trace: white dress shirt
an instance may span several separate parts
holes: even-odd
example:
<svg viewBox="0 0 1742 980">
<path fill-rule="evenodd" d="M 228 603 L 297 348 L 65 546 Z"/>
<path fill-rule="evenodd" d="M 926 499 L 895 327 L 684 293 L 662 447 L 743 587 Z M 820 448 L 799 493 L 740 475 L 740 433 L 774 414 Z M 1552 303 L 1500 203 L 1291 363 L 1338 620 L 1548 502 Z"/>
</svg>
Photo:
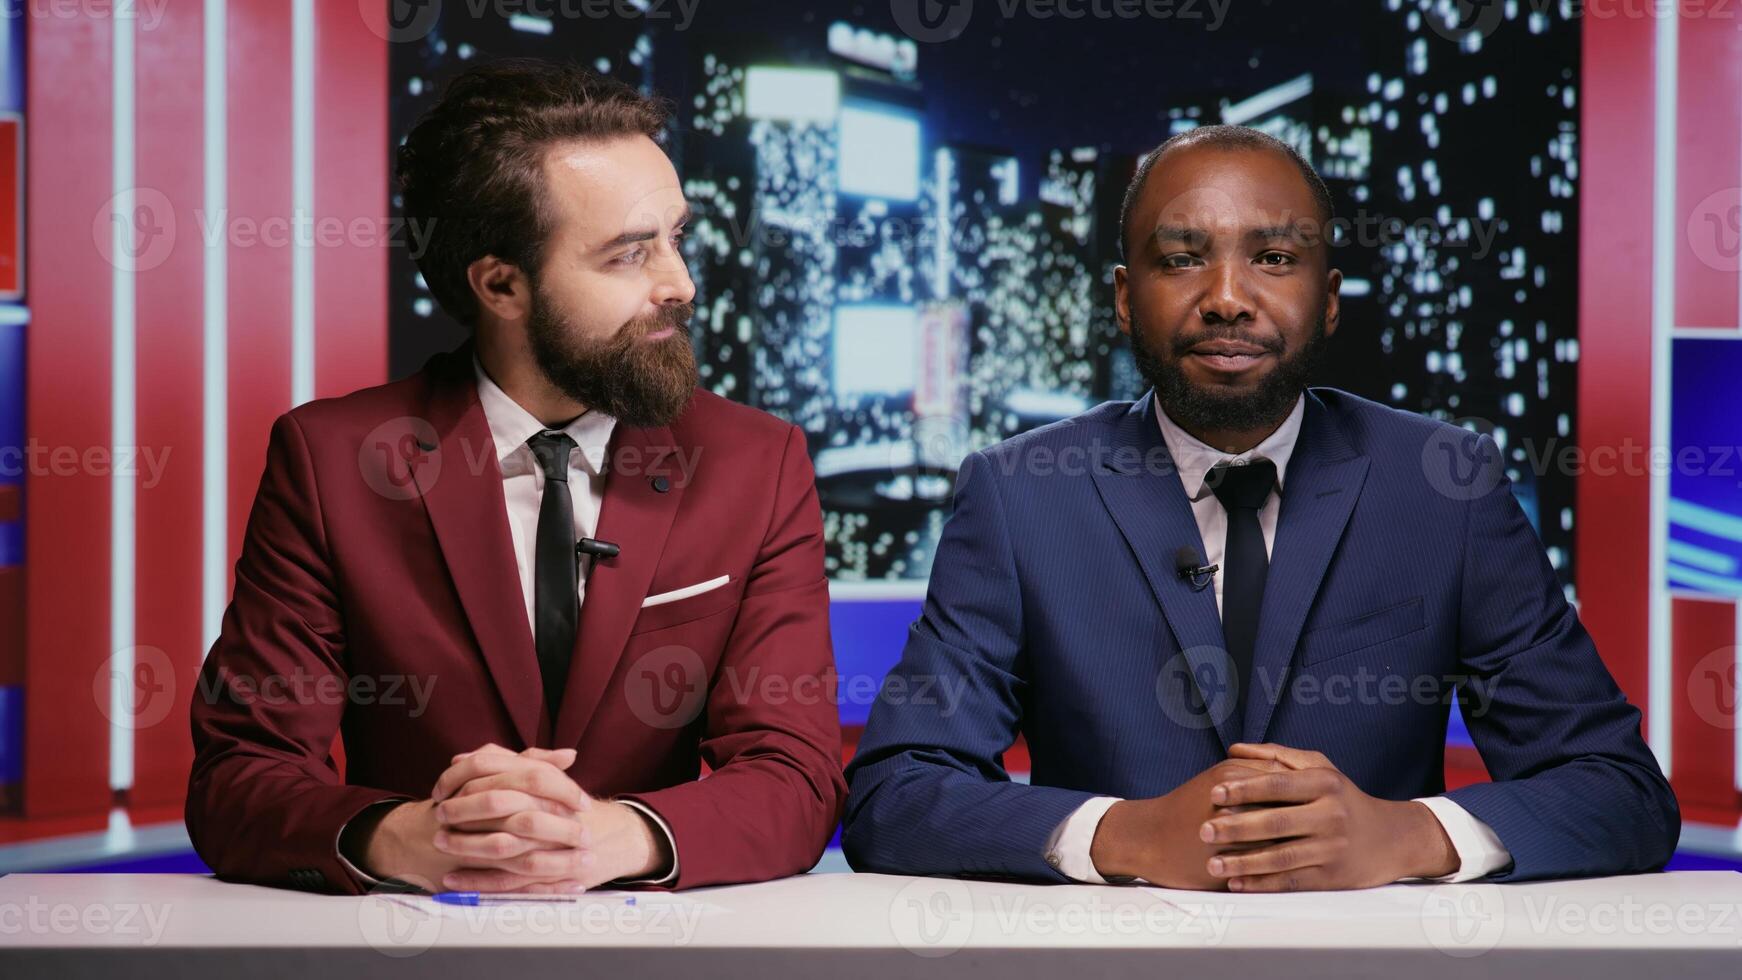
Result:
<svg viewBox="0 0 1742 980">
<path fill-rule="evenodd" d="M 535 606 L 535 565 L 537 532 L 545 476 L 527 440 L 547 428 L 492 381 L 474 357 L 479 398 L 496 451 L 508 521 L 529 626 L 536 631 Z M 595 536 L 603 496 L 605 454 L 616 425 L 616 418 L 590 410 L 558 430 L 576 443 L 570 454 L 569 492 L 574 509 L 575 539 Z M 586 577 L 578 575 L 579 602 L 585 603 Z"/>
<path fill-rule="evenodd" d="M 535 565 L 537 532 L 545 475 L 527 441 L 547 427 L 501 389 L 474 356 L 478 395 L 492 439 L 502 479 L 506 514 L 529 627 L 536 633 L 535 602 Z M 595 536 L 604 492 L 606 450 L 618 420 L 595 410 L 584 413 L 559 430 L 576 444 L 571 451 L 569 488 L 574 514 L 574 539 Z M 636 879 L 637 883 L 667 884 L 677 878 L 676 844 L 670 828 L 660 816 L 636 801 L 620 801 L 648 817 L 665 835 L 673 861 L 669 873 L 658 879 Z M 585 602 L 586 578 L 578 575 L 578 606 Z M 373 885 L 375 880 L 346 862 L 347 866 Z"/>
<path fill-rule="evenodd" d="M 1259 458 L 1268 459 L 1276 466 L 1277 482 L 1258 514 L 1267 555 L 1272 554 L 1287 466 L 1298 438 L 1306 406 L 1303 394 L 1282 424 L 1255 447 L 1240 454 L 1225 453 L 1205 444 L 1178 426 L 1162 409 L 1158 398 L 1155 402 L 1156 419 L 1193 511 L 1205 549 L 1205 565 L 1222 565 L 1226 546 L 1227 512 L 1206 483 L 1208 470 L 1224 462 L 1240 464 Z M 1459 869 L 1434 881 L 1457 882 L 1483 877 L 1508 865 L 1512 858 L 1491 828 L 1445 796 L 1416 799 L 1429 808 L 1444 829 L 1459 858 Z M 1099 796 L 1085 803 L 1056 827 L 1047 844 L 1048 863 L 1070 878 L 1087 883 L 1107 883 L 1094 866 L 1091 855 L 1092 842 L 1101 819 L 1119 798 Z M 1216 604 L 1221 611 L 1224 579 L 1219 569 L 1213 576 Z"/>
</svg>

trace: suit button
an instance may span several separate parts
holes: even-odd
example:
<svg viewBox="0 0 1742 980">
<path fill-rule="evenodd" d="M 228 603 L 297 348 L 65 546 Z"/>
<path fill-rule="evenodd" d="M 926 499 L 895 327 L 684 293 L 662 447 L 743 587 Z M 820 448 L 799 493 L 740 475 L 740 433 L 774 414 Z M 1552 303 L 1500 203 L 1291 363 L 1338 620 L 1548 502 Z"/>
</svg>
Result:
<svg viewBox="0 0 1742 980">
<path fill-rule="evenodd" d="M 652 480 L 652 486 L 655 492 L 662 493 L 668 492 L 670 485 L 668 478 L 664 476 L 655 476 Z"/>
</svg>

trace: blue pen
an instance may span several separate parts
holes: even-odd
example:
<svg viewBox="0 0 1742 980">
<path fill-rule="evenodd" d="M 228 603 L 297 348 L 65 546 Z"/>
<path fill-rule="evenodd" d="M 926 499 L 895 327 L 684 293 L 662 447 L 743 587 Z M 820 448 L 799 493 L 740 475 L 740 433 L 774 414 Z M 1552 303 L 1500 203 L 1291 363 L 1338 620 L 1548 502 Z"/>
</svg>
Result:
<svg viewBox="0 0 1742 980">
<path fill-rule="evenodd" d="M 475 891 L 440 892 L 433 896 L 434 901 L 444 904 L 462 906 L 471 906 L 526 903 L 550 903 L 573 902 L 578 900 L 579 895 L 566 895 L 494 896 L 484 895 Z M 636 900 L 633 895 L 625 899 L 626 905 L 636 905 Z"/>
</svg>

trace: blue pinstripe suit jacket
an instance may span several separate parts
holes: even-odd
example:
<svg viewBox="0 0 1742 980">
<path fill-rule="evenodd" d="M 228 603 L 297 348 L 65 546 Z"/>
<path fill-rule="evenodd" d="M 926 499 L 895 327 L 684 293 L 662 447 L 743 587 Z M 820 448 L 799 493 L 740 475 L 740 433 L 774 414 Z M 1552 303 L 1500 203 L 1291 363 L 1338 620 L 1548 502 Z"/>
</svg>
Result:
<svg viewBox="0 0 1742 980">
<path fill-rule="evenodd" d="M 1033 431 L 968 457 L 938 550 L 923 611 L 873 710 L 852 764 L 843 847 L 855 869 L 892 873 L 1008 876 L 1037 881 L 1065 880 L 1044 861 L 1045 840 L 1060 822 L 1094 794 L 1140 799 L 1166 793 L 1224 757 L 1231 743 L 1270 741 L 1323 752 L 1367 794 L 1395 800 L 1443 793 L 1443 753 L 1453 691 L 1493 780 L 1446 794 L 1494 830 L 1515 859 L 1498 881 L 1633 872 L 1661 867 L 1679 838 L 1680 815 L 1673 793 L 1640 735 L 1640 714 L 1618 690 L 1563 590 L 1507 479 L 1492 438 L 1328 388 L 1309 389 L 1301 433 L 1285 477 L 1250 682 L 1240 712 L 1226 673 L 1220 617 L 1210 589 L 1193 590 L 1175 571 L 1176 550 L 1203 542 L 1153 415 L 1153 393 Z M 1010 782 L 1001 757 L 1020 732 L 1032 757 L 1030 784 Z"/>
</svg>

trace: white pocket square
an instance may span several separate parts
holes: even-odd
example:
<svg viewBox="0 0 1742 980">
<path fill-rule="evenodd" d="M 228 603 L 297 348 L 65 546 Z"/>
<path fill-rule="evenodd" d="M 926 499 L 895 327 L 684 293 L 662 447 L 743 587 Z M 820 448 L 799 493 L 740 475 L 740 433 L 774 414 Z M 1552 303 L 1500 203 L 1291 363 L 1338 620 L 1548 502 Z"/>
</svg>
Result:
<svg viewBox="0 0 1742 980">
<path fill-rule="evenodd" d="M 642 608 L 660 605 L 687 598 L 707 592 L 725 585 L 730 581 L 730 575 L 723 575 L 707 581 L 647 597 L 641 604 Z"/>
</svg>

